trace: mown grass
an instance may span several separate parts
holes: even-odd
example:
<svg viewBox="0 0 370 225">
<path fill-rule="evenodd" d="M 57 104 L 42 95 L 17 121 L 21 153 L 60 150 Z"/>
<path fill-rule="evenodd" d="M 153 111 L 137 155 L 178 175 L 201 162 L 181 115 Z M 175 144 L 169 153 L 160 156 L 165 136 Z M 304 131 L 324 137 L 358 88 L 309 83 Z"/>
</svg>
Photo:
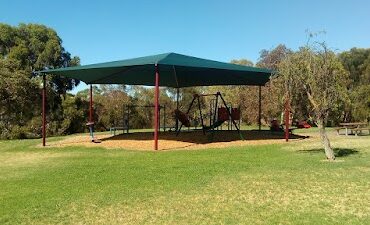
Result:
<svg viewBox="0 0 370 225">
<path fill-rule="evenodd" d="M 267 145 L 201 150 L 154 152 L 146 151 L 110 150 L 99 148 L 72 147 L 64 148 L 37 148 L 38 140 L 0 141 L 0 224 L 192 224 L 369 224 L 370 217 L 370 136 L 350 137 L 332 135 L 333 143 L 338 156 L 337 162 L 329 163 L 324 160 L 324 155 L 316 137 L 281 145 Z"/>
</svg>

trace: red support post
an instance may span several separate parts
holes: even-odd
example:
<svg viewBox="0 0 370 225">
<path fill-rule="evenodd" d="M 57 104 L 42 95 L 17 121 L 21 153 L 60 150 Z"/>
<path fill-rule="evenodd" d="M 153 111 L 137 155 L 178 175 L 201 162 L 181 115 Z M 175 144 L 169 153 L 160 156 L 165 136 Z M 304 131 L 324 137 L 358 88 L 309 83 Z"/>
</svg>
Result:
<svg viewBox="0 0 370 225">
<path fill-rule="evenodd" d="M 259 101 L 258 116 L 258 121 L 259 131 L 261 131 L 261 115 L 262 111 L 261 98 L 261 86 L 259 86 Z"/>
<path fill-rule="evenodd" d="M 43 74 L 43 80 L 42 97 L 42 145 L 45 146 L 46 144 L 46 76 L 47 75 Z"/>
<path fill-rule="evenodd" d="M 289 121 L 290 113 L 289 98 L 286 99 L 285 110 L 285 139 L 287 143 L 289 139 Z"/>
<path fill-rule="evenodd" d="M 176 97 L 176 110 L 179 110 L 179 88 L 177 88 Z M 179 127 L 179 121 L 177 117 L 176 118 L 176 125 L 175 123 L 176 131 L 177 131 Z"/>
<path fill-rule="evenodd" d="M 90 86 L 90 95 L 89 102 L 90 100 L 89 109 L 89 121 L 90 123 L 93 122 L 93 88 L 91 84 Z"/>
<path fill-rule="evenodd" d="M 155 107 L 154 120 L 155 124 L 154 131 L 154 150 L 158 150 L 158 137 L 159 119 L 159 75 L 158 66 L 159 65 L 155 64 Z"/>
</svg>

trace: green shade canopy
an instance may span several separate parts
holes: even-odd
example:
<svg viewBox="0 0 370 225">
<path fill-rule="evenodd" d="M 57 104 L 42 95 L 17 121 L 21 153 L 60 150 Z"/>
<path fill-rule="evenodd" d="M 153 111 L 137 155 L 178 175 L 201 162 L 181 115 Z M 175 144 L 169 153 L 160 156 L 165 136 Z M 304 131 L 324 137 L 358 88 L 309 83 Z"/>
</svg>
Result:
<svg viewBox="0 0 370 225">
<path fill-rule="evenodd" d="M 117 84 L 138 85 L 155 86 L 155 65 L 157 64 L 160 76 L 159 85 L 169 87 L 213 86 L 214 85 L 264 85 L 269 79 L 272 73 L 270 70 L 227 63 L 204 59 L 173 53 L 161 54 L 124 60 L 81 66 L 39 71 L 41 73 L 59 75 L 68 78 L 73 78 L 83 81 L 88 84 Z"/>
</svg>

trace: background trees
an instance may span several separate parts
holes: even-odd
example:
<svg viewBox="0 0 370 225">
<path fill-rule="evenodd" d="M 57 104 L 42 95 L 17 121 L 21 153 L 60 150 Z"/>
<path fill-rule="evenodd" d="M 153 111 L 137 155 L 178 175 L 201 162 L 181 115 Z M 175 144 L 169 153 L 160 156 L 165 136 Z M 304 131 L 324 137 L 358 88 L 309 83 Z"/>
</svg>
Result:
<svg viewBox="0 0 370 225">
<path fill-rule="evenodd" d="M 6 66 L 6 62 L 0 59 L 0 137 L 19 138 L 26 137 L 24 132 L 25 128 L 23 128 L 38 113 L 40 108 L 38 103 L 40 97 L 38 84 L 36 80 L 31 80 L 26 72 L 21 70 L 14 70 Z"/>
<path fill-rule="evenodd" d="M 347 85 L 347 74 L 343 66 L 334 52 L 329 50 L 324 43 L 323 44 L 309 45 L 300 48 L 299 51 L 292 53 L 281 62 L 278 67 L 279 73 L 284 80 L 285 91 L 289 99 L 307 99 L 309 103 L 309 111 L 308 116 L 311 116 L 318 127 L 320 131 L 320 135 L 324 146 L 326 157 L 331 160 L 335 159 L 334 153 L 330 145 L 330 142 L 325 130 L 326 125 L 330 114 L 338 111 L 337 108 L 340 108 L 347 96 L 346 83 Z M 301 103 L 299 102 L 293 102 L 293 106 Z"/>
<path fill-rule="evenodd" d="M 70 53 L 65 50 L 62 45 L 62 41 L 54 30 L 45 26 L 37 24 L 21 24 L 15 27 L 5 24 L 0 23 L 0 109 L 0 136 L 3 138 L 19 138 L 29 136 L 31 137 L 39 135 L 40 129 L 34 128 L 37 123 L 35 118 L 40 116 L 40 92 L 39 87 L 41 82 L 40 78 L 32 77 L 32 72 L 46 68 L 54 68 L 79 65 L 79 57 L 71 57 Z M 48 80 L 48 110 L 49 112 L 48 119 L 54 121 L 48 128 L 48 133 L 57 133 L 61 129 L 63 117 L 62 96 L 68 91 L 73 89 L 79 82 L 78 80 L 66 79 L 59 77 L 54 77 Z"/>
<path fill-rule="evenodd" d="M 223 86 L 221 87 L 211 87 L 207 90 L 213 92 L 220 90 L 234 107 L 240 106 L 242 113 L 242 119 L 245 124 L 258 124 L 258 97 L 259 88 L 256 86 Z M 261 94 L 263 104 L 262 105 L 262 124 L 268 125 L 272 119 L 279 119 L 281 113 L 284 109 L 284 104 L 282 96 L 284 96 L 283 90 L 283 79 L 279 76 L 275 76 L 272 80 L 262 87 Z M 260 53 L 260 57 L 256 65 L 258 67 L 267 68 L 277 72 L 279 63 L 289 55 L 289 54 L 293 52 L 284 45 L 278 45 L 277 47 L 270 50 L 262 50 Z M 241 59 L 237 60 L 235 59 L 230 62 L 236 64 L 249 66 L 253 66 L 252 62 L 246 59 Z"/>
<path fill-rule="evenodd" d="M 321 126 L 329 125 L 333 126 L 343 121 L 370 121 L 370 49 L 362 49 L 356 48 L 337 54 L 327 50 L 325 54 L 317 49 L 304 48 L 294 51 L 282 44 L 268 50 L 262 50 L 255 66 L 271 69 L 282 74 L 289 74 L 289 83 L 285 76 L 275 74 L 271 81 L 262 88 L 262 123 L 267 126 L 272 119 L 279 119 L 283 111 L 288 82 L 293 116 L 295 120 L 309 120 L 318 122 L 318 118 L 308 94 L 318 96 L 318 100 L 327 98 L 318 94 L 340 94 L 330 88 L 341 88 L 341 98 L 329 97 L 325 103 L 330 109 L 330 113 L 326 113 Z M 15 26 L 0 23 L 0 138 L 14 138 L 37 137 L 41 134 L 41 92 L 40 88 L 41 79 L 32 75 L 32 72 L 46 68 L 54 68 L 78 65 L 80 61 L 78 57 L 74 56 L 64 49 L 61 39 L 54 30 L 45 26 L 36 24 L 22 24 Z M 67 79 L 56 76 L 48 78 L 47 90 L 48 134 L 67 134 L 85 131 L 88 112 L 88 90 L 81 91 L 75 95 L 67 93 L 79 84 L 79 80 Z M 100 85 L 94 87 L 94 118 L 97 130 L 106 130 L 113 126 L 122 126 L 124 118 L 125 105 L 131 104 L 144 105 L 152 105 L 154 91 L 150 88 L 115 85 Z M 242 111 L 242 119 L 245 124 L 258 124 L 258 87 L 230 86 L 216 87 L 197 87 L 180 89 L 179 104 L 181 110 L 186 110 L 194 94 L 222 92 L 226 100 L 235 107 L 240 107 Z M 133 108 L 130 125 L 135 128 L 148 128 L 153 126 L 153 111 L 146 108 Z M 174 126 L 173 111 L 176 107 L 176 89 L 170 88 L 162 88 L 160 99 L 161 104 L 166 105 L 167 125 Z M 253 67 L 254 63 L 246 59 L 235 59 L 230 62 Z M 206 98 L 201 101 L 205 112 L 209 111 L 210 100 Z M 309 82 L 306 86 L 289 84 L 290 80 L 297 80 Z M 338 71 L 342 74 L 348 72 L 348 78 L 339 76 Z M 198 112 L 190 112 L 196 120 Z M 328 77 L 317 77 L 319 73 Z"/>
<path fill-rule="evenodd" d="M 346 107 L 344 109 L 344 120 L 369 121 L 370 119 L 370 53 L 370 49 L 364 49 L 352 48 L 351 50 L 340 53 L 339 57 L 344 67 L 349 73 L 349 81 L 347 87 L 349 95 L 349 99 L 346 103 Z"/>
</svg>

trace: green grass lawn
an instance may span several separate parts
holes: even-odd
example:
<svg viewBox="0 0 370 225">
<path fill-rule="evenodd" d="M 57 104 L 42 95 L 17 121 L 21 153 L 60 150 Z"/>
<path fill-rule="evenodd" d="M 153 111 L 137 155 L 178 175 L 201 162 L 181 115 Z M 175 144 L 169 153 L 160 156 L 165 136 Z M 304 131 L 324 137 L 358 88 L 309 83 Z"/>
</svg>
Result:
<svg viewBox="0 0 370 225">
<path fill-rule="evenodd" d="M 0 141 L 0 224 L 190 224 L 370 224 L 370 136 L 350 137 L 332 135 L 333 145 L 336 149 L 337 162 L 332 163 L 326 162 L 320 145 L 315 138 L 291 142 L 287 144 L 238 147 L 222 149 L 167 151 L 159 152 L 118 150 L 110 149 L 77 147 L 57 148 L 38 148 L 39 140 Z"/>
</svg>

